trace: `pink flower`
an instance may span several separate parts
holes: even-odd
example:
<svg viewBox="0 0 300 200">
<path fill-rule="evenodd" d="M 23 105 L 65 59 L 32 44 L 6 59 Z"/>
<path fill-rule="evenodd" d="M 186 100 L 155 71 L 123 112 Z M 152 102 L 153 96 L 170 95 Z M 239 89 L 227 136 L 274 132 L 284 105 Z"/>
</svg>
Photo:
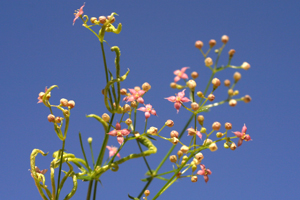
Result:
<svg viewBox="0 0 300 200">
<path fill-rule="evenodd" d="M 204 164 L 200 164 L 201 170 L 200 170 L 196 173 L 199 175 L 203 175 L 205 182 L 207 183 L 209 179 L 208 175 L 211 175 L 212 173 L 210 169 L 206 169 Z"/>
<path fill-rule="evenodd" d="M 201 135 L 200 131 L 196 131 L 195 129 L 191 127 L 192 128 L 187 129 L 189 137 L 190 136 L 192 136 L 196 134 L 202 141 L 202 133 Z"/>
<path fill-rule="evenodd" d="M 251 139 L 250 135 L 246 134 L 247 128 L 245 124 L 244 125 L 241 132 L 238 131 L 234 132 L 233 132 L 239 139 L 238 143 L 238 147 L 242 145 L 243 140 L 248 141 L 252 140 Z"/>
<path fill-rule="evenodd" d="M 142 90 L 137 91 L 133 89 L 129 89 L 129 90 L 131 94 L 131 95 L 124 98 L 123 101 L 127 100 L 126 101 L 128 102 L 129 100 L 130 102 L 136 100 L 138 100 L 136 101 L 143 104 L 144 103 L 144 99 L 142 98 L 142 94 L 143 96 L 145 92 L 146 91 Z"/>
<path fill-rule="evenodd" d="M 176 97 L 175 96 L 171 96 L 167 98 L 164 99 L 168 99 L 167 100 L 174 103 L 174 106 L 177 111 L 177 113 L 178 113 L 181 106 L 181 103 L 185 102 L 189 102 L 191 100 L 186 97 L 184 97 L 185 95 L 185 88 L 181 93 L 180 91 Z"/>
<path fill-rule="evenodd" d="M 111 157 L 115 155 L 117 152 L 118 150 L 119 149 L 113 146 L 109 147 L 111 146 L 106 146 L 106 147 L 109 151 L 109 157 Z M 117 156 L 120 158 L 121 158 L 120 154 L 118 152 Z"/>
<path fill-rule="evenodd" d="M 176 70 L 174 71 L 174 75 L 176 75 L 175 79 L 174 77 L 174 82 L 176 83 L 178 81 L 182 78 L 183 79 L 188 79 L 188 75 L 185 73 L 186 69 L 190 68 L 188 67 L 184 67 L 180 70 Z"/>
<path fill-rule="evenodd" d="M 44 92 L 40 92 L 38 98 L 36 99 L 40 100 L 36 103 L 41 103 L 44 101 L 42 100 L 44 95 L 45 94 L 47 90 L 47 85 L 45 88 L 45 93 Z"/>
<path fill-rule="evenodd" d="M 74 12 L 75 16 L 75 17 L 73 21 L 73 26 L 75 23 L 75 22 L 79 17 L 80 16 L 84 13 L 83 8 L 85 5 L 85 4 L 84 2 L 83 6 L 80 7 L 80 10 L 79 8 L 76 12 L 75 10 L 76 14 Z"/>
<path fill-rule="evenodd" d="M 123 136 L 127 136 L 131 131 L 127 129 L 122 129 L 121 131 L 121 127 L 120 123 L 117 122 L 116 125 L 116 129 L 109 132 L 108 134 L 112 136 L 117 136 L 117 140 L 120 145 L 122 144 L 124 140 Z"/>
<path fill-rule="evenodd" d="M 148 104 L 146 105 L 144 106 L 146 107 L 141 107 L 136 110 L 139 110 L 145 112 L 145 118 L 148 119 L 149 118 L 151 114 L 156 116 L 156 112 L 152 107 L 152 105 Z"/>
</svg>

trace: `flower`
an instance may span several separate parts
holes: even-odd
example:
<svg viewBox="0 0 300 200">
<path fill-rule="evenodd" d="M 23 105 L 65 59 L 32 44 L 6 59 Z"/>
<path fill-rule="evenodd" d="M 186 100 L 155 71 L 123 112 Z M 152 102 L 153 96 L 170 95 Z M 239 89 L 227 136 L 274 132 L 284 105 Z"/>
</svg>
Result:
<svg viewBox="0 0 300 200">
<path fill-rule="evenodd" d="M 204 164 L 200 164 L 201 170 L 200 170 L 196 173 L 199 175 L 203 175 L 205 182 L 207 183 L 209 179 L 208 175 L 211 175 L 212 173 L 210 169 L 206 169 Z"/>
<path fill-rule="evenodd" d="M 111 157 L 115 155 L 117 152 L 118 150 L 119 149 L 113 146 L 106 146 L 106 147 L 109 151 L 109 157 Z M 120 158 L 121 158 L 120 154 L 118 152 L 117 156 Z"/>
<path fill-rule="evenodd" d="M 184 67 L 180 70 L 176 70 L 174 71 L 174 75 L 176 75 L 175 79 L 174 77 L 174 82 L 176 83 L 178 81 L 182 78 L 183 79 L 188 79 L 188 75 L 185 73 L 186 69 L 190 68 L 188 67 Z"/>
<path fill-rule="evenodd" d="M 181 106 L 181 103 L 185 102 L 189 102 L 191 100 L 186 97 L 184 97 L 185 95 L 185 88 L 181 93 L 180 91 L 176 97 L 175 96 L 171 96 L 167 98 L 164 99 L 168 99 L 167 100 L 174 103 L 175 110 L 176 109 L 177 109 L 177 113 L 178 113 Z"/>
<path fill-rule="evenodd" d="M 117 122 L 116 125 L 116 129 L 113 130 L 106 134 L 108 134 L 112 136 L 117 136 L 117 140 L 120 145 L 122 144 L 124 140 L 123 136 L 127 136 L 131 131 L 127 129 L 122 129 L 121 131 L 121 127 L 120 123 Z"/>
<path fill-rule="evenodd" d="M 47 90 L 47 85 L 45 88 L 45 92 L 40 92 L 38 98 L 36 99 L 40 100 L 36 103 L 42 103 L 43 101 L 43 97 L 45 94 Z M 51 94 L 50 91 L 47 96 L 48 97 L 49 95 L 49 99 Z"/>
<path fill-rule="evenodd" d="M 157 116 L 156 115 L 156 111 L 153 109 L 151 104 L 147 104 L 147 105 L 144 106 L 146 107 L 141 107 L 136 110 L 139 110 L 145 112 L 145 117 L 147 120 L 150 116 L 150 114 Z"/>
<path fill-rule="evenodd" d="M 196 134 L 202 141 L 202 133 L 201 135 L 200 131 L 196 131 L 195 129 L 191 127 L 192 128 L 189 128 L 187 129 L 189 137 L 190 136 L 192 136 Z"/>
<path fill-rule="evenodd" d="M 146 91 L 142 90 L 137 91 L 133 89 L 129 89 L 129 90 L 131 94 L 131 95 L 124 98 L 123 101 L 127 100 L 125 101 L 129 102 L 127 101 L 133 102 L 131 101 L 138 100 L 136 101 L 143 104 L 144 103 L 144 99 L 142 98 L 142 94 L 143 96 L 145 92 Z"/>
<path fill-rule="evenodd" d="M 79 8 L 76 12 L 75 10 L 76 13 L 74 13 L 75 15 L 75 17 L 73 21 L 73 26 L 75 23 L 75 22 L 78 18 L 80 16 L 84 13 L 83 10 L 84 5 L 85 7 L 85 3 L 84 2 L 83 6 L 80 7 L 80 10 Z"/>
<path fill-rule="evenodd" d="M 242 145 L 243 140 L 248 141 L 252 140 L 251 139 L 250 135 L 246 134 L 247 128 L 245 124 L 244 125 L 241 132 L 238 131 L 234 132 L 233 132 L 239 139 L 238 143 L 238 147 Z"/>
</svg>

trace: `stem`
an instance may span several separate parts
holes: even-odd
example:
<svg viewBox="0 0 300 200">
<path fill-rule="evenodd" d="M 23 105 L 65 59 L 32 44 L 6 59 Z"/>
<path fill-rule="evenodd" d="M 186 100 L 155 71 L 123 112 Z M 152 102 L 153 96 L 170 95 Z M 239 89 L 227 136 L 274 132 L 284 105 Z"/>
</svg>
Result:
<svg viewBox="0 0 300 200">
<path fill-rule="evenodd" d="M 94 189 L 93 200 L 96 200 L 96 196 L 97 186 L 98 181 L 96 181 L 95 184 Z"/>
<path fill-rule="evenodd" d="M 59 193 L 58 195 L 58 193 L 60 181 L 61 171 L 62 165 L 63 161 L 62 163 L 64 151 L 65 145 L 65 140 L 63 140 L 63 142 L 61 152 L 61 156 L 60 160 L 59 171 L 57 185 L 56 196 L 56 200 L 58 200 Z"/>
<path fill-rule="evenodd" d="M 91 190 L 92 190 L 93 180 L 89 182 L 88 190 L 87 195 L 87 196 L 86 200 L 90 200 Z"/>
</svg>

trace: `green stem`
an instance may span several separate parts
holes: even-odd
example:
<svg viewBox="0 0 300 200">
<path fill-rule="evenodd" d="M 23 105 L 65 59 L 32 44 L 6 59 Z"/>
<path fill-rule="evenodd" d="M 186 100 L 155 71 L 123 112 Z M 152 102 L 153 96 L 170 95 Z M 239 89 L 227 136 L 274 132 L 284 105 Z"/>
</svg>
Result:
<svg viewBox="0 0 300 200">
<path fill-rule="evenodd" d="M 92 189 L 93 181 L 92 179 L 89 183 L 88 189 L 87 196 L 86 200 L 90 200 L 91 191 Z"/>
<path fill-rule="evenodd" d="M 96 200 L 96 196 L 97 186 L 98 181 L 96 181 L 95 184 L 94 189 L 93 200 Z"/>
<path fill-rule="evenodd" d="M 63 161 L 63 157 L 65 145 L 65 140 L 63 140 L 62 148 L 61 151 L 61 155 L 59 169 L 58 179 L 57 184 L 56 199 L 57 200 L 58 200 L 58 195 L 59 197 L 58 191 L 60 187 L 60 182 L 61 170 Z"/>
</svg>

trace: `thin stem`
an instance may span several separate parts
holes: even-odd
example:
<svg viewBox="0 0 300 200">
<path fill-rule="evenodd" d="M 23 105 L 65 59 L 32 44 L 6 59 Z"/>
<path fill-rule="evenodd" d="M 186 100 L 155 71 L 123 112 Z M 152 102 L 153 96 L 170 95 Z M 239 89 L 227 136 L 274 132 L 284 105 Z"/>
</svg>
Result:
<svg viewBox="0 0 300 200">
<path fill-rule="evenodd" d="M 65 140 L 63 140 L 63 142 L 61 152 L 61 156 L 60 160 L 59 171 L 57 185 L 56 196 L 56 200 L 58 200 L 59 193 L 58 193 L 60 185 L 59 186 L 60 182 L 60 178 L 61 174 L 62 163 L 64 151 L 65 145 Z"/>
<path fill-rule="evenodd" d="M 96 200 L 96 196 L 97 186 L 98 181 L 96 181 L 94 187 L 94 189 L 93 200 Z"/>
<path fill-rule="evenodd" d="M 87 196 L 86 200 L 90 200 L 91 193 L 93 182 L 93 181 L 92 179 L 89 183 L 88 189 Z"/>
<path fill-rule="evenodd" d="M 82 140 L 81 134 L 79 131 L 79 138 L 82 152 L 86 163 L 88 167 L 88 170 L 91 171 L 90 166 L 89 168 L 88 160 L 87 160 L 83 145 Z"/>
</svg>

